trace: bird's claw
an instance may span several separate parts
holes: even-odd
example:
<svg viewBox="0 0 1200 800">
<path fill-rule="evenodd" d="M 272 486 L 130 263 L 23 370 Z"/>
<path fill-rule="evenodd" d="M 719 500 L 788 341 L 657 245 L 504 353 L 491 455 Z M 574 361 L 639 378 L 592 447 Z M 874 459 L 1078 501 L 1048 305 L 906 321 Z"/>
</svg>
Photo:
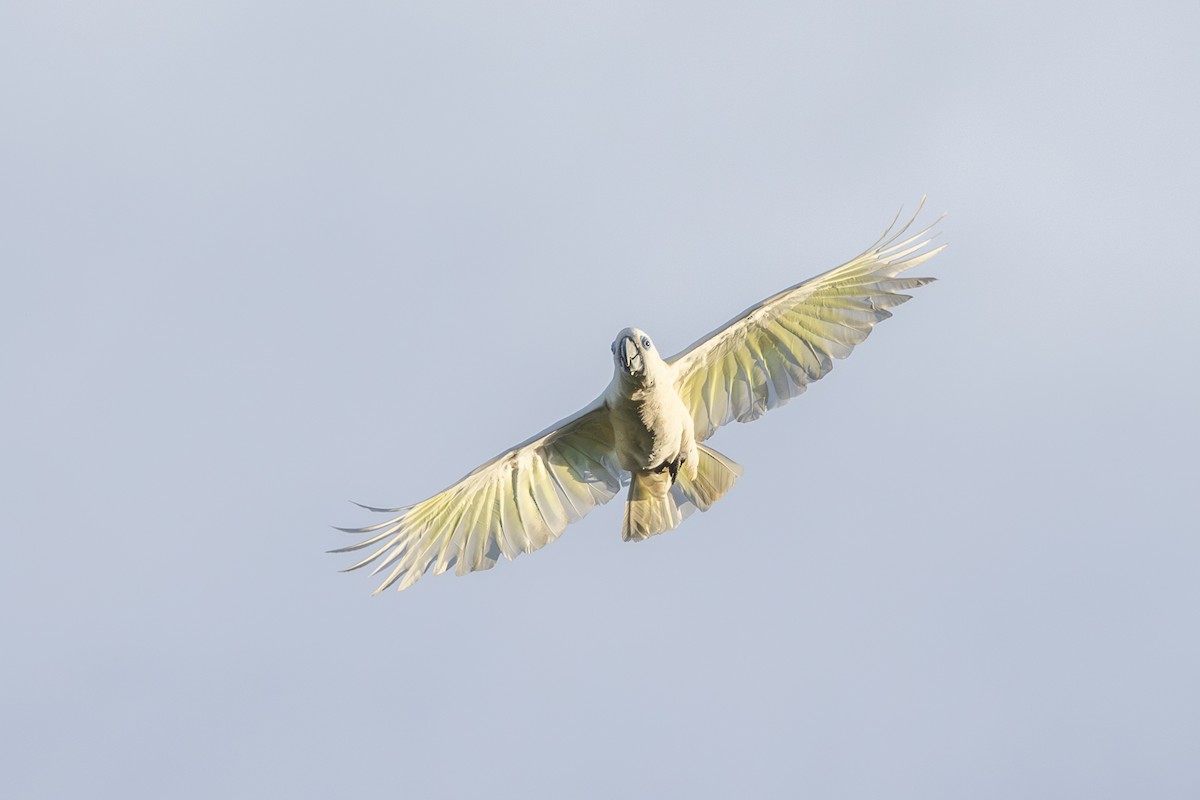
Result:
<svg viewBox="0 0 1200 800">
<path fill-rule="evenodd" d="M 678 472 L 681 465 L 686 459 L 685 455 L 681 455 L 672 460 L 665 461 L 653 471 L 659 473 L 665 471 L 669 472 L 672 485 L 675 484 Z"/>
</svg>

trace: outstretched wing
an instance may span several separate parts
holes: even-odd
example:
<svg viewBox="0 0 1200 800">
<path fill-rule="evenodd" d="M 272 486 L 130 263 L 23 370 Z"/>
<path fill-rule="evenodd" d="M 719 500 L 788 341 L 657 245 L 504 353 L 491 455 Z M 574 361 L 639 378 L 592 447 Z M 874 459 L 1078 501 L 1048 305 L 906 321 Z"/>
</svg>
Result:
<svg viewBox="0 0 1200 800">
<path fill-rule="evenodd" d="M 810 382 L 820 379 L 832 369 L 832 358 L 844 358 L 867 337 L 874 325 L 892 315 L 888 309 L 911 299 L 901 292 L 927 284 L 935 279 L 897 277 L 936 254 L 942 247 L 930 248 L 931 230 L 940 218 L 924 230 L 905 238 L 912 221 L 893 233 L 895 222 L 877 243 L 850 262 L 783 291 L 754 306 L 667 361 L 675 367 L 677 389 L 693 416 L 697 441 L 708 439 L 719 427 L 731 421 L 749 422 L 804 391 Z"/>
<path fill-rule="evenodd" d="M 376 525 L 342 531 L 372 535 L 363 542 L 330 552 L 349 552 L 382 543 L 372 554 L 347 570 L 353 570 L 378 561 L 372 574 L 391 569 L 375 594 L 396 583 L 398 591 L 414 584 L 430 566 L 437 575 L 455 565 L 457 575 L 492 567 L 500 554 L 510 559 L 538 549 L 557 538 L 568 525 L 613 497 L 620 489 L 623 472 L 617 462 L 609 413 L 601 397 L 591 405 L 479 467 L 454 485 L 424 501 L 403 509 L 371 509 L 400 512 L 398 516 Z"/>
</svg>

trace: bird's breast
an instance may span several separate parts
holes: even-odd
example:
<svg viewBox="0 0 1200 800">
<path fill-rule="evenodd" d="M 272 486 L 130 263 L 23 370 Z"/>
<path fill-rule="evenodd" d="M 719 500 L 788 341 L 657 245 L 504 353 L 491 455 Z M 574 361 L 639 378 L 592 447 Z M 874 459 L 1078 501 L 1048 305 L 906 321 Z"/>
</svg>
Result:
<svg viewBox="0 0 1200 800">
<path fill-rule="evenodd" d="M 691 426 L 691 420 L 682 401 L 670 383 L 648 387 L 639 387 L 629 391 L 612 392 L 608 399 L 618 458 L 623 468 L 631 471 L 651 469 L 677 457 L 684 442 L 686 429 Z"/>
</svg>

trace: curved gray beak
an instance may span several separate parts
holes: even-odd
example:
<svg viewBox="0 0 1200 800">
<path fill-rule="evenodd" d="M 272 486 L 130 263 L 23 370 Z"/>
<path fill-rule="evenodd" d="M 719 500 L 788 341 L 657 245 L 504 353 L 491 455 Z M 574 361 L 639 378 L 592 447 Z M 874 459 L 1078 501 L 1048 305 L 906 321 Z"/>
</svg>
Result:
<svg viewBox="0 0 1200 800">
<path fill-rule="evenodd" d="M 632 376 L 636 376 L 644 373 L 644 364 L 642 355 L 638 349 L 634 339 L 626 335 L 618 345 L 618 353 L 625 371 Z"/>
</svg>

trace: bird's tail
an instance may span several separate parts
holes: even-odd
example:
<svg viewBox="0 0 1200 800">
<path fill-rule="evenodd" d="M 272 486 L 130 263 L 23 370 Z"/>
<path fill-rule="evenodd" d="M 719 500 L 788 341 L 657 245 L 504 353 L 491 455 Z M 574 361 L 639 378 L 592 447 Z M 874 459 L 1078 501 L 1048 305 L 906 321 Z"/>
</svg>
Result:
<svg viewBox="0 0 1200 800">
<path fill-rule="evenodd" d="M 698 458 L 696 479 L 689 479 L 684 473 L 680 473 L 678 482 L 683 494 L 702 512 L 706 511 L 730 489 L 734 483 L 743 473 L 743 467 L 718 452 L 701 444 L 697 444 Z"/>
<path fill-rule="evenodd" d="M 622 533 L 623 541 L 638 541 L 674 528 L 685 518 L 673 494 L 670 474 L 665 471 L 651 472 L 633 472 L 630 484 L 625 511 Z"/>
<path fill-rule="evenodd" d="M 694 479 L 688 478 L 686 469 L 680 470 L 673 486 L 669 472 L 635 472 L 631 480 L 625 512 L 622 534 L 624 541 L 639 541 L 674 528 L 695 509 L 706 511 L 731 488 L 733 484 L 743 473 L 741 466 L 708 447 L 698 443 L 697 475 Z"/>
</svg>

